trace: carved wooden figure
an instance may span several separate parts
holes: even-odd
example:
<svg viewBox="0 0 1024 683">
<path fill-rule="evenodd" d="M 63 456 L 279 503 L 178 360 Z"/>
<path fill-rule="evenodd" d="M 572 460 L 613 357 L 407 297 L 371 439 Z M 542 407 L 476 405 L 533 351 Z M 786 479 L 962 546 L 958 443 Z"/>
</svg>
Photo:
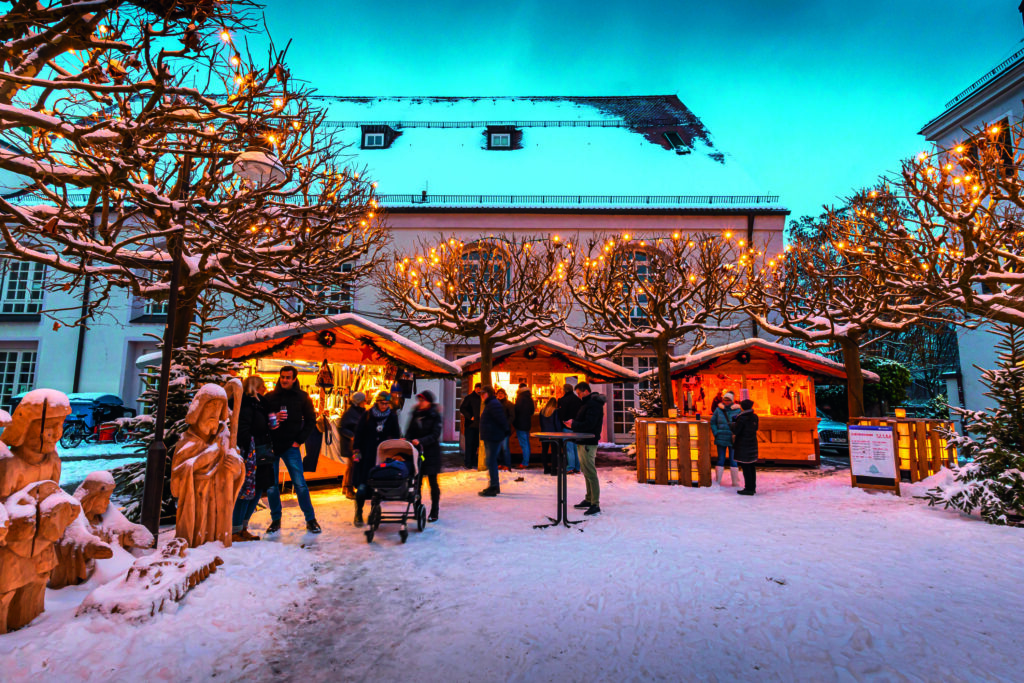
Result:
<svg viewBox="0 0 1024 683">
<path fill-rule="evenodd" d="M 0 436 L 0 501 L 7 519 L 6 530 L 0 549 L 0 634 L 26 625 L 43 611 L 46 583 L 57 562 L 54 546 L 81 510 L 78 501 L 61 491 L 58 485 L 61 464 L 55 447 L 62 433 L 64 419 L 71 412 L 67 397 L 59 392 L 42 389 L 28 392 L 15 410 L 10 423 Z"/>
<path fill-rule="evenodd" d="M 236 450 L 237 416 L 229 422 L 228 398 L 224 388 L 211 384 L 202 386 L 190 405 L 186 418 L 189 427 L 176 446 L 172 457 L 171 492 L 177 499 L 176 536 L 184 538 L 192 548 L 213 541 L 220 541 L 226 546 L 231 546 L 233 506 L 244 481 L 244 463 Z M 241 404 L 241 383 L 236 379 L 227 384 L 234 394 L 235 405 Z"/>
<path fill-rule="evenodd" d="M 128 521 L 116 506 L 111 504 L 111 496 L 115 488 L 115 483 L 111 473 L 104 471 L 89 473 L 85 481 L 76 489 L 74 496 L 82 506 L 81 514 L 66 530 L 56 549 L 59 563 L 50 578 L 49 587 L 54 589 L 82 583 L 90 577 L 95 568 L 94 560 L 108 558 L 113 554 L 111 545 L 119 545 L 124 549 L 153 547 L 154 537 L 144 526 Z"/>
</svg>

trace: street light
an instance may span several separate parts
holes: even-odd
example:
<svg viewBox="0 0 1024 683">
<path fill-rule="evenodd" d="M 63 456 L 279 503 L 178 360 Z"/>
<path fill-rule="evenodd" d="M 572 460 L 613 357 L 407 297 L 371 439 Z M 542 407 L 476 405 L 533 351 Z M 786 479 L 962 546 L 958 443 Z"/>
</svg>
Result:
<svg viewBox="0 0 1024 683">
<path fill-rule="evenodd" d="M 174 333 L 176 322 L 180 275 L 186 223 L 192 158 L 190 154 L 185 154 L 182 167 L 182 201 L 180 228 L 167 237 L 170 277 L 168 307 L 162 349 L 162 358 L 154 427 L 154 437 L 147 450 L 147 462 L 141 514 L 142 523 L 157 538 L 159 527 L 163 497 L 164 476 L 167 458 L 167 450 L 164 437 L 168 389 Z M 287 176 L 284 168 L 276 156 L 264 148 L 252 146 L 235 158 L 233 168 L 236 174 L 258 186 L 282 182 Z"/>
</svg>

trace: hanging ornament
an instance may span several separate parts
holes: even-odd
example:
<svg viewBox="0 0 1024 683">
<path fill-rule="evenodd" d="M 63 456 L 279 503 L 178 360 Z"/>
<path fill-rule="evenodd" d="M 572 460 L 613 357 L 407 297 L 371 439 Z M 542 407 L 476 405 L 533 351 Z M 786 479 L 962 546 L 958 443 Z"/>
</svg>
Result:
<svg viewBox="0 0 1024 683">
<path fill-rule="evenodd" d="M 334 346 L 337 340 L 336 334 L 330 330 L 323 330 L 317 333 L 317 339 L 320 344 L 326 348 L 330 348 Z"/>
<path fill-rule="evenodd" d="M 526 349 L 524 353 L 524 357 L 529 360 L 537 359 L 538 353 L 536 348 L 532 347 Z"/>
<path fill-rule="evenodd" d="M 334 384 L 333 372 L 332 372 L 326 359 L 322 361 L 322 363 L 316 378 L 315 386 L 325 390 L 328 394 L 333 390 Z"/>
<path fill-rule="evenodd" d="M 742 351 L 737 356 L 737 361 L 741 364 L 745 365 L 751 363 L 751 354 L 747 351 Z"/>
</svg>

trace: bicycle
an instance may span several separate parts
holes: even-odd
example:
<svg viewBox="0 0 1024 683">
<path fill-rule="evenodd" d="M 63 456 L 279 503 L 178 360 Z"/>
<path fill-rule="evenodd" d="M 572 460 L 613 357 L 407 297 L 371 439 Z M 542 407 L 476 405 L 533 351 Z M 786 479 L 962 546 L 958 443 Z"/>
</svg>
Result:
<svg viewBox="0 0 1024 683">
<path fill-rule="evenodd" d="M 84 443 L 99 443 L 108 442 L 108 440 L 100 440 L 100 434 L 113 426 L 114 430 L 111 441 L 119 445 L 127 443 L 131 440 L 131 434 L 122 422 L 112 422 L 102 423 L 95 432 L 91 432 L 82 416 L 72 415 L 65 420 L 63 434 L 59 442 L 62 448 L 73 449 Z"/>
</svg>

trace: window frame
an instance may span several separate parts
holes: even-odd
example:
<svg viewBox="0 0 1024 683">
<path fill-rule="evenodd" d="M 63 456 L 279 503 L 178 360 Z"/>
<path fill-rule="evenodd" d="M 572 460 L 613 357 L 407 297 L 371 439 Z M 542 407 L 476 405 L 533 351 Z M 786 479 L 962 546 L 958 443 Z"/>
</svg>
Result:
<svg viewBox="0 0 1024 683">
<path fill-rule="evenodd" d="M 512 145 L 512 135 L 508 132 L 490 132 L 490 147 L 493 149 L 511 149 Z M 500 144 L 497 140 L 500 138 L 504 138 L 504 144 Z"/>
<path fill-rule="evenodd" d="M 2 259 L 0 263 L 0 319 L 36 321 L 41 319 L 45 289 L 46 265 L 34 262 L 9 259 Z M 12 275 L 15 275 L 13 291 L 11 291 Z"/>
<path fill-rule="evenodd" d="M 382 132 L 367 132 L 363 134 L 363 149 L 378 149 L 386 147 L 386 135 Z M 372 137 L 374 141 L 379 140 L 379 144 L 370 141 Z"/>
<path fill-rule="evenodd" d="M 13 396 L 33 388 L 36 382 L 36 375 L 39 363 L 39 354 L 38 349 L 28 348 L 0 348 L 0 408 L 10 410 L 10 401 Z M 29 373 L 26 381 L 26 372 Z M 10 354 L 14 355 L 12 361 Z M 8 364 L 13 364 L 9 369 Z M 27 371 L 25 365 L 29 366 Z"/>
</svg>

